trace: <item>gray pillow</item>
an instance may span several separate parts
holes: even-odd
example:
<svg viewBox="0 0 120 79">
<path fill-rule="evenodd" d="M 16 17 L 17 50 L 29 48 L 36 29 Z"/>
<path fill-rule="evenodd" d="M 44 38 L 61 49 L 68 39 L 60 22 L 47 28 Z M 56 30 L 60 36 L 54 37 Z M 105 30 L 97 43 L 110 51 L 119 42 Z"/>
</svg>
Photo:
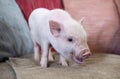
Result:
<svg viewBox="0 0 120 79">
<path fill-rule="evenodd" d="M 33 53 L 33 46 L 32 41 L 30 35 L 30 33 L 27 23 L 24 18 L 22 14 L 20 9 L 16 3 L 16 1 L 14 0 L 0 0 L 0 58 L 15 56 L 21 56 L 27 54 Z"/>
</svg>

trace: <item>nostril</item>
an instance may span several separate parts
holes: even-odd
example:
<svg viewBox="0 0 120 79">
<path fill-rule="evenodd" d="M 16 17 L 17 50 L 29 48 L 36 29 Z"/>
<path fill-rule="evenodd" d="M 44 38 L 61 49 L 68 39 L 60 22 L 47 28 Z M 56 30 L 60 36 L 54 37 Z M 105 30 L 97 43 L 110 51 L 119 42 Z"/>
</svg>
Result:
<svg viewBox="0 0 120 79">
<path fill-rule="evenodd" d="M 83 59 L 87 58 L 92 54 L 85 54 L 87 55 L 83 55 Z"/>
<path fill-rule="evenodd" d="M 87 52 L 82 55 L 82 56 L 84 59 L 89 57 L 91 54 L 88 50 Z"/>
<path fill-rule="evenodd" d="M 82 52 L 83 55 L 87 53 L 86 52 L 90 51 L 87 49 L 83 49 Z"/>
<path fill-rule="evenodd" d="M 86 54 L 86 52 L 90 52 L 90 50 L 86 48 L 84 49 L 82 49 L 81 52 L 82 56 L 84 54 Z"/>
<path fill-rule="evenodd" d="M 85 49 L 81 51 L 82 53 L 82 55 L 83 59 L 88 58 L 91 54 L 91 53 L 89 49 Z"/>
</svg>

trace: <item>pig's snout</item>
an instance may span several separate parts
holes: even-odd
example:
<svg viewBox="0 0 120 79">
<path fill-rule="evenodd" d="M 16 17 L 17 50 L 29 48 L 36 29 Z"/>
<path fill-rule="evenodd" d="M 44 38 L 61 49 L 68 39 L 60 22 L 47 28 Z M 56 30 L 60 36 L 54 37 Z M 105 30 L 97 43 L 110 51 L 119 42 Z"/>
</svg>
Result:
<svg viewBox="0 0 120 79">
<path fill-rule="evenodd" d="M 89 57 L 91 54 L 90 50 L 86 49 L 85 49 L 81 51 L 79 55 L 78 53 L 75 57 L 74 55 L 74 58 L 73 58 L 75 62 L 79 64 L 83 63 L 83 60 Z"/>
<path fill-rule="evenodd" d="M 84 58 L 88 58 L 91 54 L 90 50 L 86 49 L 85 49 L 82 54 L 83 59 Z"/>
</svg>

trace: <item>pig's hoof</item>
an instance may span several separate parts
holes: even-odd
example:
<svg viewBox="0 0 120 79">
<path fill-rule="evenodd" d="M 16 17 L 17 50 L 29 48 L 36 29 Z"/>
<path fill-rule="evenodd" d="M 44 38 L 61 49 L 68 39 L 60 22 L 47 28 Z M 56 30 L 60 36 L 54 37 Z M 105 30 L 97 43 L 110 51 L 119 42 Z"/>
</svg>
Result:
<svg viewBox="0 0 120 79">
<path fill-rule="evenodd" d="M 40 62 L 40 66 L 43 68 L 47 68 L 47 63 L 45 62 Z"/>
<path fill-rule="evenodd" d="M 34 59 L 35 64 L 39 65 L 40 60 L 38 59 Z"/>
<path fill-rule="evenodd" d="M 65 67 L 68 67 L 69 66 L 67 62 L 67 61 L 63 62 L 60 62 L 61 65 Z"/>
<path fill-rule="evenodd" d="M 61 64 L 63 65 L 61 66 L 68 67 L 68 63 L 63 63 L 65 64 Z"/>
<path fill-rule="evenodd" d="M 42 69 L 43 68 L 47 68 L 47 64 L 41 64 Z"/>
</svg>

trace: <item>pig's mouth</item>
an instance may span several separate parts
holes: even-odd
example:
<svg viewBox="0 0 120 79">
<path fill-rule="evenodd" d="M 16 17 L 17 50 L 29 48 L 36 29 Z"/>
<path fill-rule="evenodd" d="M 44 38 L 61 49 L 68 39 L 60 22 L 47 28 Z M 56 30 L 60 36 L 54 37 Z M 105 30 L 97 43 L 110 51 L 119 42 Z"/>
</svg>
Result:
<svg viewBox="0 0 120 79">
<path fill-rule="evenodd" d="M 77 58 L 75 57 L 73 58 L 76 63 L 81 64 L 83 63 L 83 58 Z"/>
</svg>

